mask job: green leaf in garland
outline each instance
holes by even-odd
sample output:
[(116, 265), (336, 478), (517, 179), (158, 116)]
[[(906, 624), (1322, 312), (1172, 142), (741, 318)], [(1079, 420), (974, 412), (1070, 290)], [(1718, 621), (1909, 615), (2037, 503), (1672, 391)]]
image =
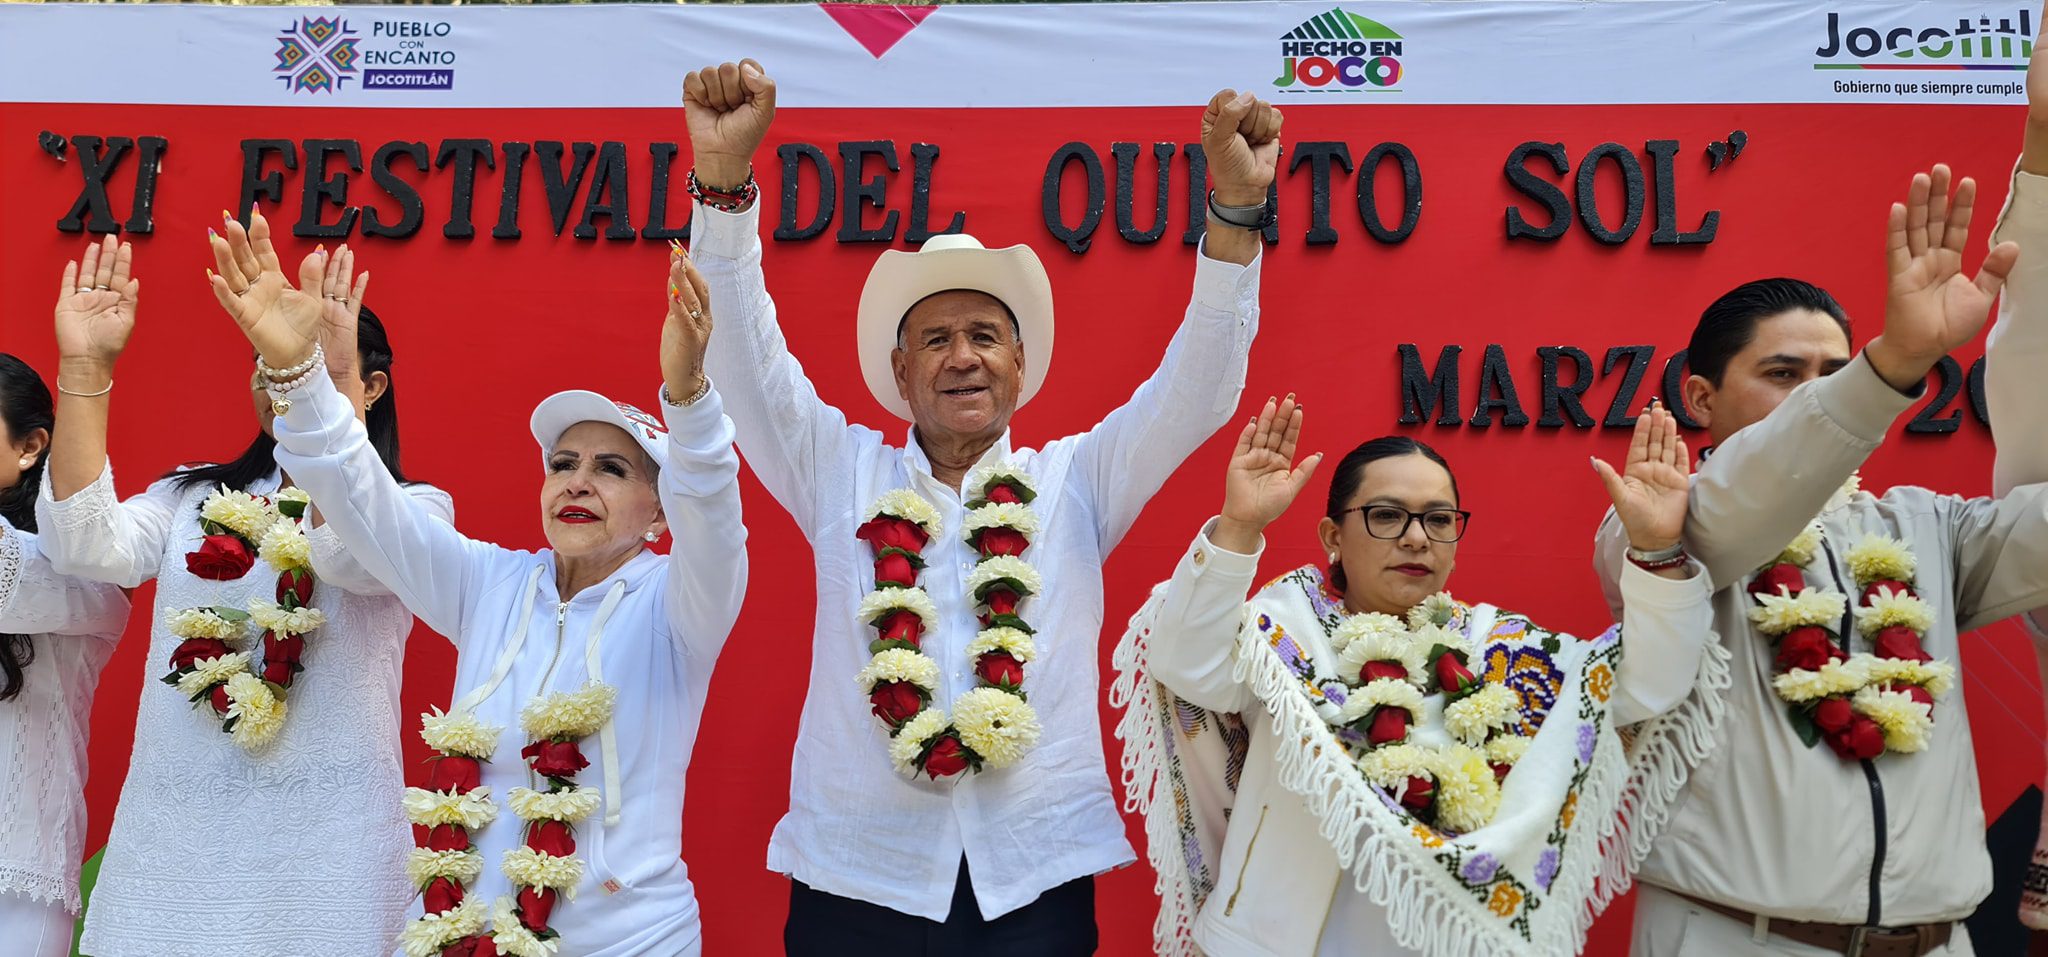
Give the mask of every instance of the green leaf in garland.
[(1809, 748), (1817, 747), (1821, 740), (1822, 732), (1802, 704), (1788, 704), (1788, 718), (1803, 743)]
[(251, 616), (246, 610), (225, 606), (213, 606), (206, 610), (226, 621), (239, 624), (247, 622)]
[(986, 626), (990, 628), (997, 627), (1010, 627), (1029, 634), (1036, 634), (1035, 630), (1020, 616), (1014, 614), (992, 615)]

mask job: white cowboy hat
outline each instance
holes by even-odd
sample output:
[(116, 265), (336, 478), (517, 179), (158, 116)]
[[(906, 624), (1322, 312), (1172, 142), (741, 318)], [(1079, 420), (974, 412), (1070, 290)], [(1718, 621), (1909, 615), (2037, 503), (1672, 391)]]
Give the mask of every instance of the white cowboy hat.
[(667, 430), (659, 419), (629, 404), (614, 401), (598, 393), (584, 390), (568, 390), (551, 395), (536, 406), (530, 420), (530, 428), (544, 455), (551, 452), (563, 433), (578, 423), (592, 421), (616, 426), (629, 434), (659, 468), (667, 468)]
[(1025, 368), (1017, 404), (1020, 408), (1034, 396), (1046, 378), (1053, 346), (1053, 299), (1048, 275), (1035, 253), (1023, 244), (991, 250), (967, 234), (945, 234), (932, 237), (915, 253), (893, 250), (883, 252), (868, 276), (860, 298), (857, 319), (857, 340), (860, 366), (869, 391), (889, 411), (908, 422), (913, 412), (897, 390), (890, 356), (898, 341), (899, 325), (912, 305), (934, 293), (962, 289), (985, 292), (1003, 302), (1016, 318), (1025, 356)]

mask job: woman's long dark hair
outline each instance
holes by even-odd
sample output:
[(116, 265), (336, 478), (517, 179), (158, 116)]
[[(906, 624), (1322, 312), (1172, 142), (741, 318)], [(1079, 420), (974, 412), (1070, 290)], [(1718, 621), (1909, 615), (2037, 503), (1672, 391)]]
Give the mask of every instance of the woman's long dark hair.
[[(403, 484), (410, 484), (401, 467), (395, 378), (391, 373), (394, 357), (384, 325), (372, 310), (365, 305), (359, 315), (357, 344), (360, 360), (360, 375), (366, 379), (373, 373), (384, 372), (387, 377), (386, 389), (365, 418), (369, 441), (392, 476)], [(260, 430), (246, 450), (233, 460), (176, 471), (166, 476), (181, 492), (199, 486), (210, 487), (222, 485), (241, 491), (270, 475), (276, 468), (274, 457), (275, 439)]]
[[(1389, 435), (1367, 441), (1354, 449), (1341, 460), (1333, 472), (1326, 505), (1326, 516), (1340, 522), (1348, 503), (1361, 486), (1366, 466), (1379, 460), (1413, 454), (1419, 454), (1444, 468), (1450, 481), (1454, 498), (1457, 494), (1456, 478), (1447, 461), (1432, 447), (1409, 436)], [(1332, 586), (1341, 593), (1349, 587), (1340, 561), (1332, 563), (1328, 577)]]
[[(9, 435), (17, 438), (54, 427), (54, 408), (51, 393), (35, 371), (19, 358), (0, 352), (0, 421), (4, 421)], [(0, 514), (13, 528), (27, 532), (37, 531), (34, 506), (48, 454), (47, 446), (14, 486), (0, 491)], [(0, 701), (14, 699), (24, 685), (24, 672), (34, 658), (34, 647), (30, 636), (22, 634), (0, 634)]]

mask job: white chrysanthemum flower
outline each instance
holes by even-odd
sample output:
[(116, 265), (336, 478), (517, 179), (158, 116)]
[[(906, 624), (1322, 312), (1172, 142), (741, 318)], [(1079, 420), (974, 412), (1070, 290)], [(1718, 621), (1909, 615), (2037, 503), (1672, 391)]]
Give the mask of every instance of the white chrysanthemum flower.
[(1412, 630), (1411, 639), (1420, 649), (1426, 659), (1431, 648), (1442, 645), (1445, 649), (1461, 652), (1468, 661), (1474, 657), (1473, 650), (1462, 634), (1434, 624), (1428, 624)]
[(444, 713), (437, 707), (420, 716), (421, 727), (420, 736), (429, 748), (442, 753), (488, 760), (496, 751), (503, 728), (486, 724), (471, 711)]
[(201, 508), (201, 518), (225, 527), (252, 541), (256, 541), (279, 516), (267, 502), (247, 493), (230, 489), (223, 485), (205, 500)]
[(507, 802), (517, 816), (524, 821), (559, 821), (573, 824), (584, 820), (602, 804), (601, 792), (596, 788), (580, 786), (569, 790), (542, 792), (523, 787), (514, 787), (508, 792)]
[(1868, 681), (1868, 655), (1857, 655), (1843, 661), (1831, 661), (1818, 670), (1792, 669), (1774, 677), (1773, 686), (1780, 698), (1789, 702), (1802, 703), (1830, 696), (1848, 694), (1864, 686)]
[(310, 494), (294, 486), (287, 486), (277, 491), (272, 497), (273, 503), (282, 503), (291, 502), (301, 504), (310, 504)]
[(927, 708), (911, 718), (893, 735), (890, 744), (891, 759), (899, 773), (914, 776), (916, 772), (915, 762), (930, 738), (943, 732), (948, 727), (948, 721), (943, 711), (933, 708)]
[(891, 682), (909, 682), (929, 692), (936, 691), (941, 671), (935, 660), (919, 652), (902, 648), (888, 648), (874, 655), (856, 677), (864, 694), (871, 692), (877, 684)]
[(971, 498), (984, 497), (991, 486), (1000, 482), (1006, 484), (1013, 483), (1030, 490), (1035, 494), (1036, 488), (1024, 471), (1005, 462), (1001, 461), (978, 467), (969, 474), (963, 488), (969, 490)]
[(181, 639), (206, 638), (225, 641), (237, 640), (246, 636), (243, 624), (226, 620), (206, 606), (173, 610), (164, 615), (164, 627), (172, 635)]
[(953, 709), (954, 725), (962, 743), (981, 757), (985, 765), (992, 768), (1002, 768), (1013, 764), (1035, 745), (1040, 735), (1041, 729), (1034, 710), (1020, 697), (997, 688), (985, 687), (970, 691), (956, 699)]
[(982, 630), (967, 647), (966, 654), (971, 661), (996, 650), (1006, 653), (1021, 663), (1028, 664), (1036, 657), (1035, 643), (1030, 635), (1019, 629), (1005, 626), (997, 626)]
[(248, 608), (251, 616), (250, 620), (260, 629), (280, 635), (304, 635), (324, 625), (326, 620), (323, 612), (309, 606), (287, 611), (278, 603), (258, 597), (249, 599)]
[(1400, 619), (1381, 613), (1370, 612), (1344, 616), (1330, 633), (1329, 638), (1333, 651), (1341, 654), (1352, 642), (1370, 635), (1389, 635), (1405, 637), (1405, 628)]
[(413, 848), (409, 854), (405, 867), (409, 884), (419, 888), (436, 879), (445, 878), (467, 886), (482, 874), (482, 857), (471, 851), (436, 851), (425, 848)]
[(1514, 765), (1520, 761), (1533, 743), (1533, 737), (1517, 734), (1498, 735), (1486, 742), (1484, 752), (1487, 760), (1494, 764)]
[(1860, 474), (1853, 473), (1837, 491), (1832, 494), (1830, 498), (1823, 506), (1823, 512), (1831, 512), (1848, 504), (1861, 489)]
[(401, 802), (411, 824), (429, 827), (460, 825), (472, 833), (493, 822), (499, 809), (491, 800), (488, 787), (481, 787), (459, 794), (407, 787)]
[(1498, 779), (1484, 756), (1472, 748), (1455, 745), (1439, 751), (1440, 759), (1436, 793), (1437, 823), (1451, 830), (1467, 834), (1488, 824), (1498, 811), (1501, 795)]
[(1912, 753), (1924, 750), (1928, 745), (1933, 729), (1931, 710), (1926, 704), (1914, 700), (1904, 692), (1883, 690), (1873, 686), (1858, 691), (1852, 699), (1852, 706), (1857, 713), (1870, 717), (1883, 731), (1887, 749), (1901, 753)]
[(1931, 605), (1920, 597), (1887, 589), (1871, 595), (1865, 603), (1856, 609), (1857, 630), (1868, 637), (1888, 627), (1903, 626), (1923, 635), (1933, 628), (1936, 615)]
[(971, 540), (974, 533), (983, 529), (1000, 527), (1013, 529), (1028, 537), (1036, 535), (1039, 529), (1037, 516), (1030, 506), (1018, 503), (989, 503), (968, 511), (962, 527), (963, 539)]
[(1884, 534), (1871, 534), (1844, 551), (1844, 559), (1859, 587), (1866, 587), (1873, 582), (1887, 579), (1911, 583), (1916, 570), (1916, 558), (1903, 541)]
[(866, 511), (863, 522), (885, 515), (909, 521), (917, 525), (930, 537), (936, 537), (941, 533), (943, 520), (940, 512), (928, 502), (907, 488), (898, 488), (885, 493), (877, 498)]
[(887, 614), (899, 610), (907, 610), (916, 614), (921, 620), (925, 631), (935, 631), (939, 625), (938, 611), (929, 594), (922, 588), (882, 588), (869, 592), (862, 600), (856, 615), (856, 620), (865, 625), (873, 625)]
[(520, 922), (512, 897), (499, 897), (495, 905), (492, 920), (492, 940), (498, 953), (510, 957), (552, 957), (557, 951), (560, 937), (541, 939)]
[(1438, 769), (1437, 753), (1434, 749), (1412, 744), (1392, 744), (1365, 752), (1356, 762), (1368, 781), (1388, 791), (1399, 793), (1411, 776), (1435, 777)]
[(1028, 563), (1016, 556), (998, 555), (979, 561), (967, 579), (965, 589), (968, 595), (975, 594), (988, 583), (1003, 579), (1013, 579), (1023, 587), (1020, 597), (1028, 597), (1042, 593), (1042, 582), (1040, 573)]
[(1408, 611), (1406, 619), (1410, 629), (1420, 629), (1428, 625), (1448, 625), (1455, 617), (1457, 604), (1447, 591), (1440, 591), (1429, 596)]
[(599, 731), (612, 715), (618, 691), (612, 686), (600, 683), (589, 683), (574, 692), (554, 692), (530, 701), (521, 711), (522, 727), (532, 740), (573, 739), (586, 737)]
[(1757, 604), (1749, 610), (1749, 617), (1764, 634), (1775, 636), (1786, 634), (1800, 627), (1832, 625), (1839, 621), (1847, 605), (1846, 596), (1833, 590), (1818, 588), (1809, 588), (1795, 596), (1757, 594)]
[(1423, 714), (1424, 697), (1419, 688), (1407, 681), (1384, 677), (1370, 682), (1347, 693), (1346, 700), (1340, 708), (1337, 724), (1349, 725), (1365, 717), (1380, 707), (1397, 707), (1409, 712), (1412, 722), (1420, 722)]
[(249, 673), (250, 654), (246, 653), (237, 653), (211, 658), (198, 659), (193, 664), (193, 670), (179, 679), (177, 686), (179, 693), (189, 698), (217, 684), (225, 683), (236, 675)]
[(1419, 685), (1426, 680), (1428, 646), (1414, 639), (1392, 616), (1371, 613), (1346, 617), (1333, 634), (1333, 645), (1338, 634), (1344, 635), (1338, 652), (1337, 673), (1347, 684), (1358, 684), (1364, 665), (1374, 661), (1396, 661), (1406, 669), (1409, 681)]
[(1513, 691), (1500, 684), (1485, 684), (1482, 688), (1450, 704), (1444, 709), (1443, 718), (1446, 730), (1461, 741), (1472, 746), (1482, 745), (1495, 729), (1507, 727), (1520, 719), (1519, 700)]
[(232, 703), (224, 717), (236, 720), (231, 734), (236, 743), (244, 748), (253, 750), (270, 742), (281, 729), (286, 717), (286, 703), (271, 692), (267, 684), (252, 673), (244, 671), (228, 679), (226, 689)]
[(522, 845), (504, 851), (500, 869), (515, 885), (552, 889), (573, 899), (575, 890), (583, 875), (583, 862), (576, 856), (555, 856)]
[(438, 915), (426, 915), (409, 922), (402, 932), (400, 943), (406, 957), (436, 957), (449, 943), (480, 933), (484, 928), (488, 915), (481, 897), (466, 897), (455, 908)]
[(1811, 563), (1818, 554), (1824, 539), (1823, 528), (1817, 523), (1810, 524), (1781, 552), (1776, 561), (1803, 567)]
[(311, 571), (311, 554), (310, 541), (297, 520), (280, 517), (264, 530), (258, 542), (260, 557), (280, 572)]
[(1871, 685), (1908, 684), (1924, 687), (1934, 698), (1944, 697), (1954, 685), (1955, 667), (1948, 662), (1938, 661), (1923, 662), (1903, 659), (1879, 658), (1869, 655), (1868, 680)]

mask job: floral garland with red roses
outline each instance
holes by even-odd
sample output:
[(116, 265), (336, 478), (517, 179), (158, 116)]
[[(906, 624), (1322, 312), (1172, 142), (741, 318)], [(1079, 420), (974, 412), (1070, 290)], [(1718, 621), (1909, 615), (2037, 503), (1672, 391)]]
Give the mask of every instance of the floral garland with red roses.
[[(213, 582), (239, 581), (261, 559), (277, 572), (274, 600), (250, 599), (246, 610), (220, 605), (171, 610), (163, 620), (168, 631), (181, 640), (170, 660), (172, 671), (159, 679), (188, 697), (195, 707), (205, 701), (222, 727), (244, 750), (257, 750), (276, 738), (286, 718), (286, 693), (303, 668), (304, 636), (325, 624), (324, 614), (309, 605), (314, 589), (310, 544), (302, 524), (310, 503), (304, 492), (287, 486), (268, 499), (223, 487), (211, 494), (201, 506), (202, 545), (186, 555), (186, 567), (192, 575)], [(233, 649), (246, 640), (251, 625), (260, 631), (263, 654), (261, 670), (251, 667), (252, 653)]]
[(976, 604), (982, 629), (965, 650), (974, 661), (978, 686), (955, 699), (952, 717), (932, 704), (941, 669), (921, 648), (927, 633), (938, 625), (937, 606), (916, 581), (925, 566), (922, 551), (943, 529), (939, 512), (908, 488), (885, 493), (871, 506), (855, 537), (870, 544), (875, 556), (875, 588), (861, 603), (857, 619), (877, 629), (870, 660), (857, 677), (875, 715), (891, 733), (890, 753), (897, 770), (912, 777), (922, 772), (932, 779), (1015, 764), (1036, 742), (1041, 729), (1023, 690), (1023, 667), (1035, 657), (1032, 627), (1018, 614), (1020, 604), (1043, 589), (1039, 573), (1020, 557), (1039, 527), (1029, 504), (1037, 495), (1022, 471), (1000, 464), (975, 470), (964, 487), (972, 492), (961, 535), (981, 557), (964, 584)]
[(1850, 600), (1839, 591), (1809, 585), (1804, 567), (1824, 552), (1825, 531), (1815, 522), (1757, 574), (1747, 588), (1756, 603), (1749, 613), (1754, 624), (1776, 644), (1774, 691), (1788, 706), (1788, 717), (1809, 748), (1823, 741), (1844, 760), (1871, 760), (1887, 752), (1914, 753), (1925, 749), (1932, 735), (1934, 702), (1954, 685), (1954, 666), (1932, 659), (1921, 643), (1933, 620), (1933, 609), (1914, 590), (1915, 557), (1903, 541), (1880, 534), (1868, 536), (1843, 553), (1857, 589), (1854, 628), (1872, 642), (1871, 652), (1849, 654), (1840, 638)]
[(501, 729), (487, 726), (468, 713), (422, 715), (422, 738), (437, 752), (427, 788), (407, 788), (405, 805), (409, 821), (425, 830), (407, 863), (408, 878), (423, 893), (423, 916), (410, 923), (399, 940), (408, 957), (550, 957), (558, 948), (559, 933), (550, 927), (551, 912), (564, 895), (572, 899), (584, 873), (572, 829), (601, 806), (600, 790), (577, 785), (574, 777), (589, 765), (578, 742), (599, 731), (612, 716), (617, 689), (593, 682), (574, 692), (555, 692), (534, 697), (521, 712), (521, 723), (531, 742), (520, 752), (533, 772), (548, 782), (547, 791), (512, 787), (506, 800), (525, 828), (524, 844), (505, 851), (500, 866), (516, 891), (498, 899), (487, 915), (479, 899), (467, 896), (465, 888), (481, 874), (482, 860), (473, 843), (474, 831), (491, 823), (498, 814), (476, 764), (495, 752)]

